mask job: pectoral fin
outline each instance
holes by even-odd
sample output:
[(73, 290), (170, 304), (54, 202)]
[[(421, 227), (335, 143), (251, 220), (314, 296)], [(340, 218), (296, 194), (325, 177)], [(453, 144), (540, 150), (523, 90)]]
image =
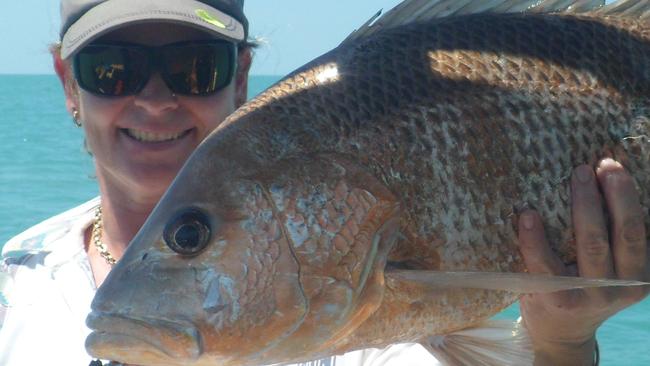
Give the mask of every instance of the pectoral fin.
[(598, 287), (645, 286), (650, 286), (647, 282), (608, 279), (596, 279), (577, 277), (556, 276), (540, 274), (497, 272), (468, 272), (401, 270), (394, 270), (385, 272), (385, 277), (401, 282), (413, 282), (429, 286), (433, 289), (446, 288), (464, 288), (498, 290), (523, 294), (528, 293), (540, 293), (582, 288)]

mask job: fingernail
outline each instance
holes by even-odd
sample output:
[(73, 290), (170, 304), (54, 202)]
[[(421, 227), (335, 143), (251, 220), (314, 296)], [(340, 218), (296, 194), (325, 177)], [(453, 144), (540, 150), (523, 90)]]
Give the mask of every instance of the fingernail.
[(620, 163), (610, 158), (604, 158), (600, 163), (597, 169), (599, 175), (603, 176), (608, 180), (617, 179), (622, 171), (623, 167)]
[(576, 168), (576, 175), (578, 179), (579, 182), (584, 184), (590, 182), (592, 178), (593, 171), (592, 171), (591, 167), (590, 167), (586, 165), (583, 165)]
[(611, 158), (607, 157), (607, 158), (602, 159), (599, 164), (599, 166), (607, 165), (620, 166), (620, 163), (619, 163), (615, 160)]
[(521, 218), (523, 226), (526, 230), (529, 230), (533, 229), (534, 225), (534, 218), (531, 212), (526, 212), (521, 215)]
[(621, 168), (622, 166), (619, 162), (611, 158), (606, 158), (602, 160), (601, 160), (599, 164), (598, 165), (598, 169), (609, 168)]

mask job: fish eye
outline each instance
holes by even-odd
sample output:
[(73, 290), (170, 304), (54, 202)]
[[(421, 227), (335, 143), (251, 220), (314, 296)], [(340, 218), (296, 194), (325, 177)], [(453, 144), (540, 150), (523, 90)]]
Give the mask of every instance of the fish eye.
[(210, 239), (211, 231), (209, 221), (207, 216), (201, 212), (195, 209), (191, 209), (177, 214), (166, 226), (163, 235), (164, 240), (167, 246), (174, 251), (179, 254), (187, 256), (194, 256), (201, 252), (207, 245)]

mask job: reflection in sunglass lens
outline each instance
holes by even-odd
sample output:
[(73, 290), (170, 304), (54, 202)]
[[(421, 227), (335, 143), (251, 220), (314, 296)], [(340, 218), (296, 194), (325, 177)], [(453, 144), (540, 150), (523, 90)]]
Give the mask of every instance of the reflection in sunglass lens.
[(97, 44), (86, 46), (75, 56), (74, 63), (75, 76), (80, 87), (92, 93), (105, 96), (123, 96), (137, 94), (144, 88), (153, 72), (159, 72), (167, 85), (172, 92), (181, 95), (192, 95), (197, 96), (215, 93), (229, 84), (233, 76), (235, 60), (235, 44), (221, 41), (194, 41), (172, 44), (154, 48), (139, 45), (109, 44)]
[(164, 69), (163, 74), (168, 84), (176, 93), (186, 95), (205, 95), (213, 93), (229, 85), (232, 75), (234, 45), (223, 43), (218, 44), (193, 44), (164, 48), (161, 55)]
[(140, 50), (133, 48), (114, 46), (96, 46), (92, 45), (84, 48), (75, 58), (75, 76), (81, 88), (96, 94), (110, 96), (119, 96), (137, 93), (143, 86), (144, 79), (148, 74), (148, 55)]

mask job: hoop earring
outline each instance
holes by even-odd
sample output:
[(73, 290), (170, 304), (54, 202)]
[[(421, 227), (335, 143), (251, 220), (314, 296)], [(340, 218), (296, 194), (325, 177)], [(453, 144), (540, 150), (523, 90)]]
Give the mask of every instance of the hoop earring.
[(72, 116), (74, 124), (78, 127), (80, 127), (82, 126), (79, 115), (80, 114), (78, 110), (75, 107), (72, 111)]

